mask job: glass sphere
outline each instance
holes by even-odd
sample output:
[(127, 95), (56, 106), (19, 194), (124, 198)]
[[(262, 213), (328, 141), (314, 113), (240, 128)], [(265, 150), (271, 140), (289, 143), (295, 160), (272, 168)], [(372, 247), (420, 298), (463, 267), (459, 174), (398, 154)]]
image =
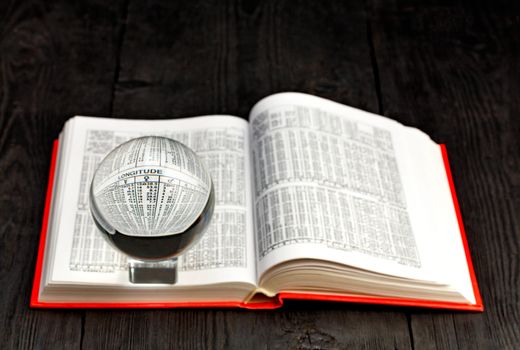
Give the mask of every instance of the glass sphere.
[(122, 144), (110, 152), (99, 165), (94, 175), (90, 190), (90, 207), (92, 215), (97, 226), (111, 244), (129, 256), (144, 260), (162, 260), (177, 256), (201, 238), (210, 221), (214, 207), (214, 193), (211, 177), (199, 157), (189, 148), (180, 142), (164, 137), (148, 136), (134, 139)]

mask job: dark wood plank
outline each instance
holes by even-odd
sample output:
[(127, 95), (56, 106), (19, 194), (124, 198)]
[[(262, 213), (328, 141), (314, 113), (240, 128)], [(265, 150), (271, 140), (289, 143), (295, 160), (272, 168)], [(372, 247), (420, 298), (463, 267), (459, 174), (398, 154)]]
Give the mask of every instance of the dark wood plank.
[(114, 108), (114, 116), (135, 117), (149, 116), (155, 118), (226, 112), (237, 106), (237, 98), (228, 92), (237, 87), (236, 36), (235, 19), (232, 5), (210, 1), (170, 2), (152, 1), (144, 3), (130, 2), (124, 40), (122, 48), (120, 69)]
[(99, 1), (88, 4), (65, 1), (5, 1), (0, 4), (0, 172), (3, 180), (0, 184), (0, 288), (0, 348), (76, 348), (80, 345), (83, 311), (69, 312), (65, 310), (40, 311), (28, 308), (44, 201), (52, 143), (63, 126), (64, 121), (76, 113), (91, 114), (109, 114), (111, 92), (114, 78), (116, 25), (120, 10), (116, 1), (109, 5)]
[[(394, 1), (391, 5), (370, 2), (368, 18), (364, 2), (265, 1), (195, 1), (184, 4), (155, 1), (143, 2), (79, 2), (33, 0), (0, 2), (0, 169), (7, 180), (0, 184), (0, 348), (62, 348), (79, 347), (159, 348), (178, 346), (196, 348), (514, 348), (520, 341), (519, 278), (520, 146), (519, 102), (520, 78), (519, 17), (502, 7), (468, 8), (445, 2)], [(375, 112), (380, 111), (408, 125), (417, 126), (448, 147), (476, 269), (486, 308), (485, 314), (455, 313), (341, 304), (291, 302), (282, 310), (256, 312), (239, 310), (101, 310), (97, 311), (29, 310), (28, 304), (37, 247), (52, 138), (56, 137), (66, 119), (75, 114), (170, 117), (229, 112), (246, 118), (249, 108), (261, 97), (283, 90), (308, 92)]]
[[(292, 3), (276, 1), (260, 2), (231, 2), (191, 1), (183, 4), (157, 1), (142, 2), (132, 1), (129, 6), (113, 112), (115, 116), (140, 116), (171, 117), (221, 113), (235, 114), (245, 117), (254, 103), (268, 94), (285, 90), (309, 92), (373, 111), (378, 109), (368, 41), (364, 5), (362, 1), (352, 3), (303, 1)], [(409, 329), (406, 314), (401, 310), (369, 306), (303, 303), (291, 303), (284, 310), (270, 311), (220, 310), (199, 310), (87, 311), (83, 346), (97, 348), (107, 345), (123, 348), (169, 347), (208, 348), (305, 348), (310, 349), (333, 348), (410, 348)]]
[(236, 93), (239, 99), (239, 114), (247, 115), (251, 107), (261, 98), (273, 93), (288, 91), (298, 91), (316, 95), (370, 111), (377, 112), (378, 105), (373, 76), (369, 46), (367, 42), (367, 32), (364, 2), (360, 1), (329, 1), (325, 4), (320, 2), (306, 1), (286, 2), (288, 1), (252, 2), (239, 2), (236, 10), (238, 14), (238, 45), (237, 52), (240, 71), (240, 78)]
[(312, 303), (304, 302), (291, 302), (281, 310), (276, 310), (249, 312), (234, 311), (223, 314), (222, 321), (225, 326), (225, 345), (230, 348), (239, 349), (271, 348), (284, 349), (385, 349), (391, 348), (406, 349), (411, 347), (407, 322), (404, 313), (383, 308), (348, 305), (329, 304), (321, 302)]
[(365, 349), (410, 348), (409, 331), (405, 316), (388, 308), (316, 303), (309, 307), (308, 303), (293, 302), (280, 310), (256, 311), (228, 309), (221, 310), (215, 309), (199, 310), (195, 309), (147, 310), (130, 311), (111, 310), (87, 311), (83, 344), (84, 348), (196, 348), (255, 349), (259, 348), (338, 349), (348, 348)]
[(483, 314), (432, 312), (414, 312), (411, 317), (414, 344), (416, 348), (516, 348), (520, 342), (520, 262), (518, 255), (520, 248), (520, 140), (520, 125), (518, 118), (520, 111), (520, 45), (518, 35), (520, 31), (520, 18), (503, 10), (484, 10), (444, 4), (424, 6), (422, 2), (398, 2), (391, 8), (383, 4), (375, 4), (369, 20), (373, 30), (373, 40), (381, 84), (382, 103), (385, 114), (406, 124), (421, 128), (437, 142), (447, 145), (472, 255), (486, 310)]

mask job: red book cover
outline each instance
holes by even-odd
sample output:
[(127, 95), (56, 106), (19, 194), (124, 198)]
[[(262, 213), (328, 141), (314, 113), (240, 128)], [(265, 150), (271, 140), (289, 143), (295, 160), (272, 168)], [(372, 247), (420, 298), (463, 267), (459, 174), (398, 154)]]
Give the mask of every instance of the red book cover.
[(272, 301), (244, 303), (240, 301), (234, 302), (225, 301), (199, 302), (125, 302), (121, 303), (107, 302), (42, 302), (39, 295), (48, 224), (50, 212), (58, 146), (58, 141), (54, 141), (47, 191), (35, 272), (30, 302), (30, 306), (36, 308), (216, 308), (238, 307), (249, 309), (273, 309), (282, 307), (284, 300), (314, 300), (340, 302), (348, 302), (400, 306), (408, 306), (445, 309), (475, 311), (483, 311), (483, 306), (476, 279), (470, 254), (457, 198), (452, 177), (445, 145), (440, 145), (448, 180), (452, 196), (454, 208), (458, 222), (476, 302), (476, 304), (469, 304), (449, 302), (429, 301), (417, 299), (366, 296), (322, 294), (282, 292)]

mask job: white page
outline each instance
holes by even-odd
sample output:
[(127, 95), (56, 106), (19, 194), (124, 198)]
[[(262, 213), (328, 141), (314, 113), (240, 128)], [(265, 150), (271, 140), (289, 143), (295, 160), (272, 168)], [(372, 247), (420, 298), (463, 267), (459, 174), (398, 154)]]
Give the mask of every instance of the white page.
[(415, 223), (417, 242), (422, 260), (432, 265), (427, 273), (440, 281), (442, 280), (459, 291), (472, 303), (476, 302), (470, 277), (467, 260), (462, 241), (461, 230), (458, 223), (450, 187), (440, 147), (436, 144), (427, 142), (425, 134), (414, 128), (407, 128), (406, 134), (411, 145), (408, 149), (409, 155), (408, 168), (402, 171), (413, 175), (406, 178), (412, 204), (409, 209)]
[(214, 183), (216, 205), (211, 224), (201, 241), (179, 258), (179, 272), (177, 286), (182, 286), (236, 281), (255, 283), (255, 257), (253, 237), (251, 201), (250, 146), (247, 122), (237, 117), (225, 116), (213, 116), (171, 120), (132, 120), (80, 117), (68, 121), (66, 128), (71, 137), (65, 148), (65, 170), (60, 185), (62, 195), (59, 201), (67, 204), (62, 206), (60, 214), (53, 226), (55, 242), (55, 251), (51, 279), (52, 283), (89, 284), (136, 286), (129, 283), (125, 257), (108, 245), (93, 224), (88, 205), (88, 191), (93, 174), (97, 165), (110, 150), (131, 138), (149, 135), (157, 135), (171, 137), (193, 148), (202, 159), (210, 172)]
[[(454, 224), (451, 198), (446, 197), (446, 177), (442, 178), (443, 166), (439, 147), (420, 131), (406, 127), (392, 120), (313, 96), (294, 93), (283, 93), (268, 97), (258, 103), (250, 113), (255, 170), (255, 207), (258, 265), (258, 274), (278, 263), (292, 259), (307, 258), (325, 259), (381, 273), (442, 283), (451, 283), (465, 273), (450, 271), (449, 265), (455, 263), (465, 268), (465, 262), (460, 261), (461, 245), (455, 241), (461, 237)], [(439, 255), (446, 243), (451, 245), (451, 256), (443, 257), (443, 263), (439, 264)], [(443, 193), (441, 201), (446, 210), (439, 210), (435, 194)], [(421, 182), (421, 173), (418, 168), (429, 174), (427, 182)], [(440, 217), (447, 218), (448, 224), (440, 224)], [(438, 213), (435, 217), (429, 214), (434, 211)]]

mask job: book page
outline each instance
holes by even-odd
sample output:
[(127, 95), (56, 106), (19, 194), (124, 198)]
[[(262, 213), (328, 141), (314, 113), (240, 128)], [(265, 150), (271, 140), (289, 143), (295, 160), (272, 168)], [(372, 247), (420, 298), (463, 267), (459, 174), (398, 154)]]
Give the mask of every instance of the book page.
[(84, 282), (104, 284), (131, 285), (128, 281), (127, 258), (108, 245), (93, 223), (89, 207), (89, 189), (95, 169), (104, 156), (120, 144), (132, 138), (150, 135), (164, 136), (180, 141), (195, 151), (210, 172), (215, 190), (215, 209), (210, 226), (200, 241), (187, 252), (179, 257), (179, 267), (178, 286), (237, 281), (255, 283), (255, 263), (252, 220), (248, 123), (236, 117), (212, 116), (167, 121), (151, 120), (118, 120), (114, 119), (79, 117), (72, 119), (66, 130), (75, 137), (64, 148), (66, 163), (60, 186), (63, 190), (62, 203), (71, 203), (63, 207), (56, 230), (56, 252), (53, 267), (52, 281)]
[(394, 121), (312, 96), (293, 93), (285, 93), (268, 97), (257, 104), (251, 112), (252, 146), (255, 171), (255, 207), (258, 265), (258, 275), (275, 264), (292, 259), (309, 258), (328, 260), (391, 275), (427, 280), (440, 278), (430, 253), (421, 254), (429, 243), (417, 237), (417, 232), (424, 232), (429, 220), (423, 220), (423, 214), (417, 215), (417, 196), (406, 189), (411, 170), (406, 150), (408, 146), (402, 137), (409, 129)]

